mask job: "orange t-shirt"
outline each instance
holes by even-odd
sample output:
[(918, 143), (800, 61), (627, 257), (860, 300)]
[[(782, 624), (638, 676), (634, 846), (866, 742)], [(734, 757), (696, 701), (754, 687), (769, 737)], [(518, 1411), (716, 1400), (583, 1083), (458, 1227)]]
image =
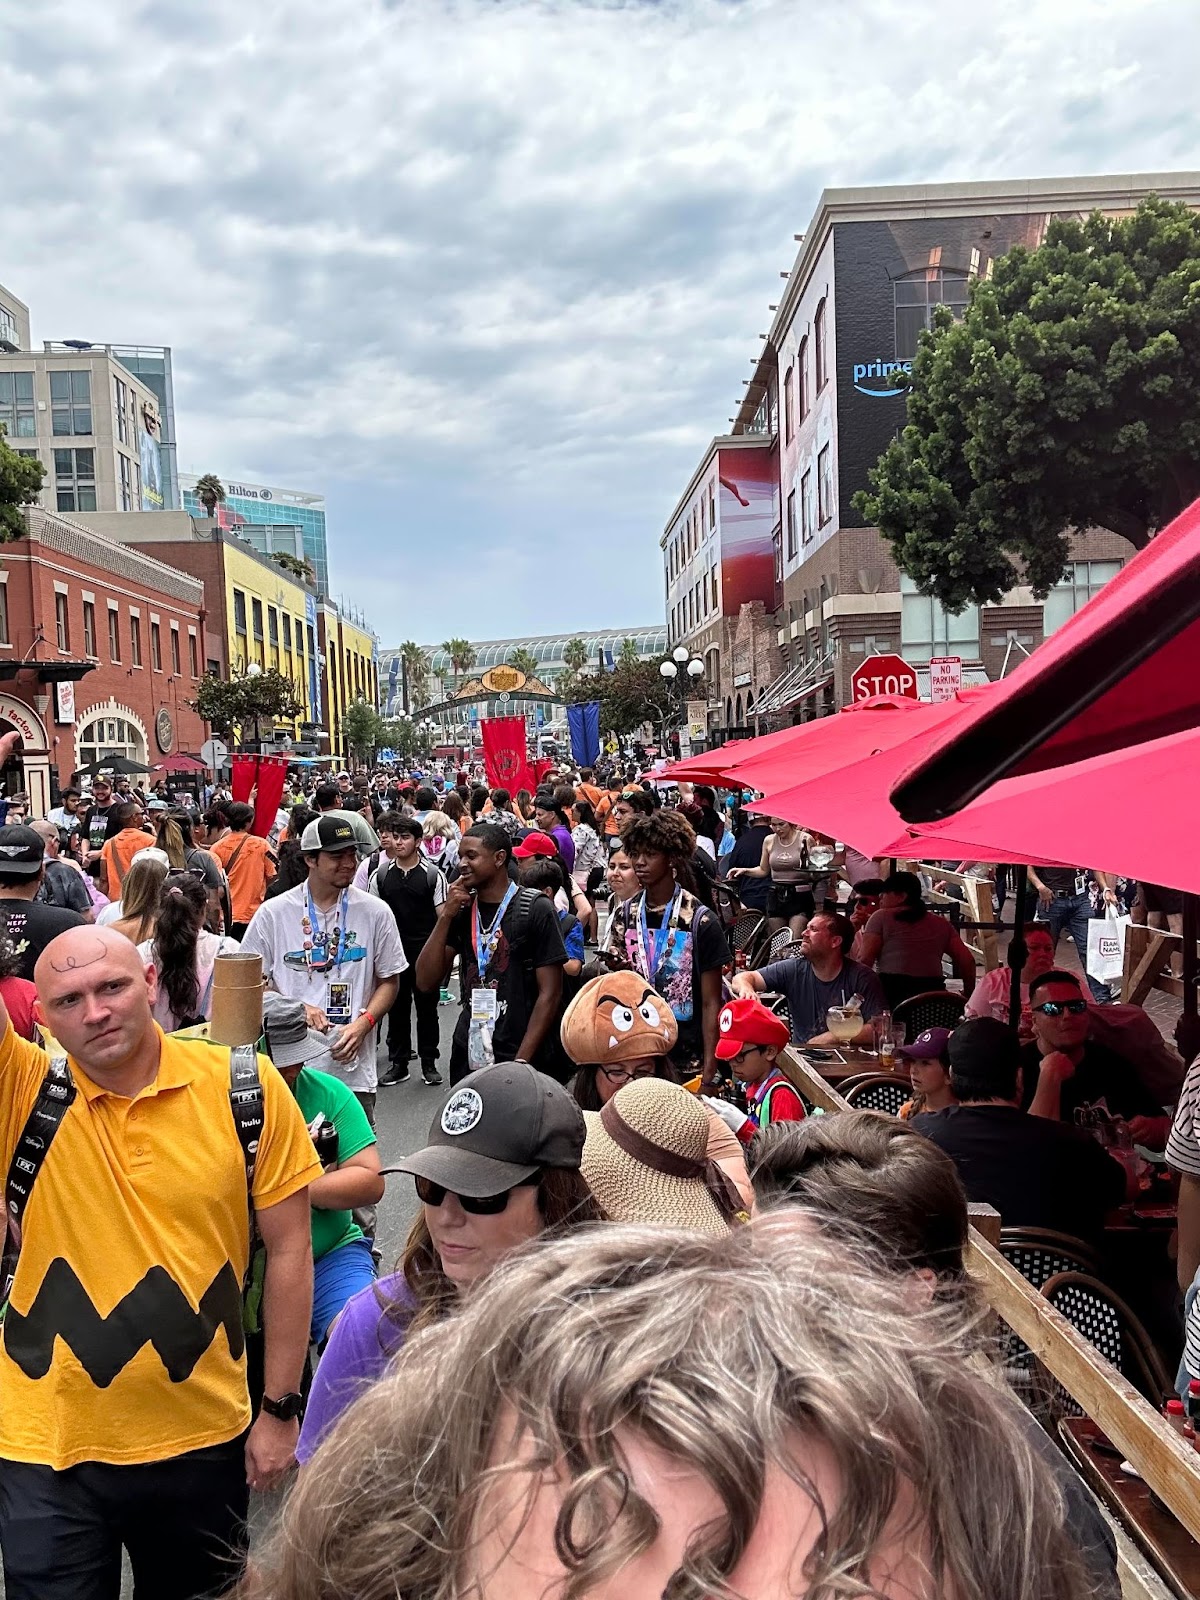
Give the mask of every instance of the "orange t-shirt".
[(266, 840), (248, 832), (230, 832), (212, 846), (210, 852), (225, 869), (229, 883), (233, 921), (240, 923), (248, 923), (263, 900), (267, 886), (276, 875), (275, 862)]
[(110, 899), (119, 899), (123, 881), (135, 856), (144, 850), (153, 846), (155, 841), (152, 837), (139, 829), (128, 828), (122, 830), (103, 844), (101, 854), (107, 876), (108, 892)]
[(604, 835), (608, 837), (615, 837), (619, 832), (618, 822), (612, 814), (614, 798), (611, 794), (606, 792), (597, 804), (595, 810), (598, 822), (602, 823)]

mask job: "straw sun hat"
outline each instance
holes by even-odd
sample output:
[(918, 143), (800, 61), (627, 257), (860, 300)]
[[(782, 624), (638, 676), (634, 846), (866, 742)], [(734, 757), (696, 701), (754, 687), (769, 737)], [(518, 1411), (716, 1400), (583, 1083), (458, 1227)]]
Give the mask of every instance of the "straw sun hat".
[(585, 1112), (586, 1134), (581, 1172), (606, 1216), (613, 1221), (657, 1223), (709, 1234), (723, 1234), (744, 1207), (731, 1182), (707, 1154), (710, 1121), (702, 1104), (682, 1087), (663, 1079), (645, 1078), (628, 1083), (597, 1113)]

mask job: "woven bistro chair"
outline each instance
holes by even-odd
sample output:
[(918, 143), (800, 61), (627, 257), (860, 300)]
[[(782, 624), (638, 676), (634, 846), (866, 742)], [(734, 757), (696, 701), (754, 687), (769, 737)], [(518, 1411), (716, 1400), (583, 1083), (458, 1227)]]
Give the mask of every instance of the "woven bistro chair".
[[(1174, 1391), (1172, 1380), (1142, 1323), (1123, 1299), (1096, 1277), (1086, 1272), (1068, 1270), (1054, 1274), (1041, 1287), (1042, 1296), (1157, 1409)], [(1065, 1416), (1082, 1416), (1082, 1410), (1058, 1381), (1038, 1361), (1037, 1366), (1047, 1410), (1055, 1423)]]
[(848, 1087), (842, 1086), (841, 1092), (848, 1104), (856, 1109), (876, 1110), (897, 1117), (902, 1106), (912, 1098), (912, 1087), (905, 1079), (893, 1075), (871, 1074), (857, 1080)]
[(932, 990), (908, 998), (898, 1003), (894, 1012), (894, 1021), (905, 1028), (905, 1044), (910, 1044), (924, 1031), (938, 1026), (953, 1030), (961, 1020), (966, 1002), (961, 994), (945, 990)]
[[(1062, 1273), (1077, 1272), (1099, 1278), (1101, 1262), (1090, 1245), (1070, 1235), (1045, 1228), (1001, 1228), (999, 1251), (1035, 1289), (1040, 1290), (1050, 1279)], [(1027, 1344), (1012, 1330), (1003, 1328), (1001, 1338), (1001, 1356), (1010, 1381), (1017, 1392), (1043, 1421), (1047, 1421), (1046, 1382), (1037, 1374), (1035, 1358)]]

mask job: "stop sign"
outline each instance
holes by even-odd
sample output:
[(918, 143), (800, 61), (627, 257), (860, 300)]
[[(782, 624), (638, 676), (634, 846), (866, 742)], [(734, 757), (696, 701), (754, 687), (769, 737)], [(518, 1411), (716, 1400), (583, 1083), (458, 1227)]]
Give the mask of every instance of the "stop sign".
[(851, 678), (852, 699), (859, 701), (878, 695), (899, 695), (915, 699), (919, 698), (916, 670), (896, 654), (883, 654), (870, 657), (854, 669)]

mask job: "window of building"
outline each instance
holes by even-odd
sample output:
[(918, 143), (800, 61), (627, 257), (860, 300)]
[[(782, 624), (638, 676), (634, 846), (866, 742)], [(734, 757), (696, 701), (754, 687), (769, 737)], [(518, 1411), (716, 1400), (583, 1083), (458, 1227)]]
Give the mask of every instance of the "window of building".
[(93, 431), (91, 406), (90, 371), (60, 371), (50, 372), (50, 386), (52, 417), (52, 431), (55, 436), (91, 435)]
[(234, 612), (234, 627), (236, 633), (245, 636), (247, 631), (247, 619), (246, 596), (243, 592), (235, 588), (233, 592)]
[(789, 367), (785, 375), (784, 384), (784, 409), (785, 443), (790, 443), (794, 436), (794, 406), (793, 383), (793, 369)]
[(824, 298), (818, 305), (814, 319), (815, 375), (816, 392), (821, 393), (828, 379), (827, 355), (826, 302)]
[(121, 756), (145, 765), (147, 756), (145, 740), (136, 727), (125, 719), (102, 716), (84, 723), (79, 732), (80, 765), (85, 766), (98, 762), (105, 757)]
[(142, 655), (140, 617), (131, 614), (130, 622), (131, 662), (132, 666), (141, 668), (143, 664)]
[(810, 468), (802, 475), (801, 484), (801, 535), (803, 544), (810, 542), (814, 533), (814, 524), (812, 494), (812, 472)]
[(119, 612), (111, 607), (108, 611), (108, 643), (111, 661), (118, 664), (121, 659), (121, 649), (119, 619)]
[(708, 492), (709, 504), (709, 525), (711, 530), (715, 530), (716, 522), (716, 501), (715, 486), (710, 484)]
[(134, 487), (132, 462), (126, 455), (118, 453), (121, 508), (124, 512), (134, 510)]
[(1068, 563), (1064, 576), (1051, 590), (1043, 604), (1043, 633), (1047, 636), (1056, 630), (1100, 590), (1121, 568), (1122, 562), (1118, 560), (1080, 561)]
[(97, 658), (95, 614), (94, 602), (84, 600), (83, 607), (84, 653), (88, 658)]
[(128, 387), (121, 379), (114, 376), (114, 400), (117, 440), (123, 444), (128, 444), (129, 427), (128, 422)]
[(915, 356), (921, 333), (930, 329), (936, 306), (947, 305), (956, 320), (960, 319), (966, 308), (969, 293), (970, 277), (965, 271), (943, 271), (940, 266), (933, 265), (896, 280), (894, 284), (895, 350), (897, 360), (909, 360)]
[(831, 446), (825, 445), (818, 454), (817, 464), (818, 486), (818, 526), (824, 526), (834, 515), (834, 501), (831, 466)]
[(7, 584), (0, 582), (0, 645), (6, 645), (10, 644), (7, 597)]
[(717, 570), (713, 568), (711, 575), (712, 601), (714, 611), (719, 608), (719, 591)]
[(192, 679), (197, 679), (199, 676), (197, 639), (195, 634), (188, 634), (189, 671)]
[(55, 485), (58, 511), (92, 511), (96, 510), (95, 451), (90, 448), (58, 448), (54, 449)]
[(283, 644), (285, 651), (289, 652), (293, 649), (292, 638), (292, 622), (290, 617), (285, 613), (282, 617), (282, 628)]
[(979, 659), (979, 613), (977, 606), (969, 605), (957, 614), (949, 614), (936, 599), (918, 593), (914, 581), (901, 573), (901, 653), (907, 661), (927, 661), (931, 655), (957, 655), (970, 660)]
[(68, 651), (70, 647), (70, 635), (68, 601), (67, 595), (62, 593), (56, 593), (55, 598), (56, 630), (57, 648), (62, 651)]
[(171, 624), (170, 631), (171, 666), (172, 673), (176, 676), (181, 676), (181, 663), (179, 630), (177, 625)]
[(268, 639), (273, 646), (279, 646), (279, 615), (275, 607), (267, 607)]
[(161, 632), (159, 623), (152, 621), (150, 625), (151, 659), (152, 671), (162, 672)]
[(790, 560), (795, 558), (797, 554), (796, 525), (796, 491), (792, 490), (788, 495), (786, 509), (786, 558)]
[(252, 597), (251, 602), (251, 613), (253, 636), (255, 640), (262, 641), (264, 637), (263, 618), (263, 608), (261, 600)]
[(797, 391), (799, 420), (802, 424), (808, 414), (810, 407), (808, 376), (808, 349), (809, 341), (807, 335), (800, 341), (797, 360)]
[(9, 438), (32, 438), (37, 436), (34, 397), (34, 372), (0, 372), (0, 423)]

